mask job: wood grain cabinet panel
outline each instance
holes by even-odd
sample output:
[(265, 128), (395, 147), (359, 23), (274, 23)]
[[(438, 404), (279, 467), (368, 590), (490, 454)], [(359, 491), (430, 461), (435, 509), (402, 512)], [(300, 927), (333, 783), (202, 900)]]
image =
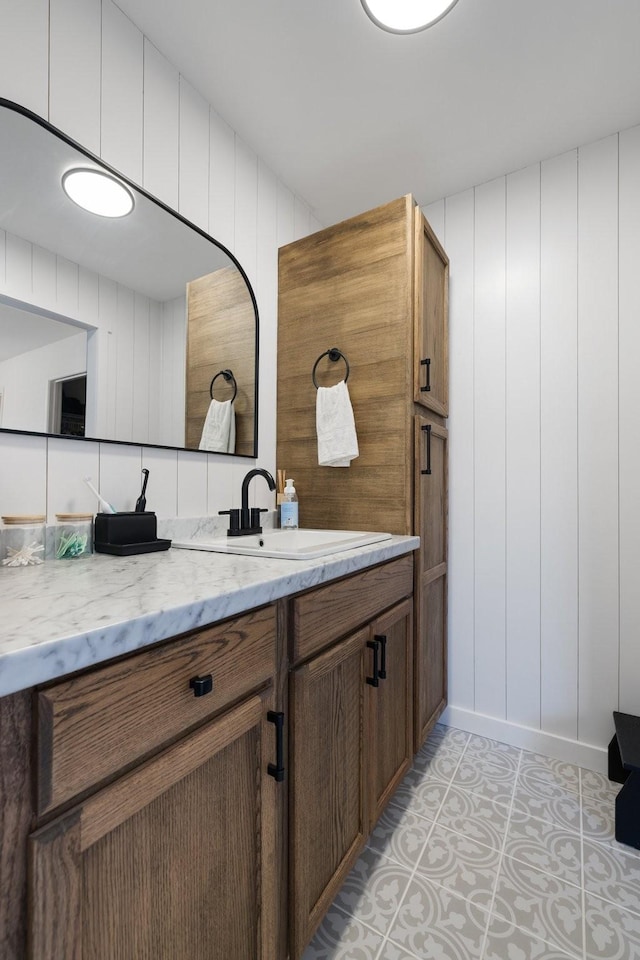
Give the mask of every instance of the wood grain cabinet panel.
[(374, 826), (396, 788), (410, 767), (413, 755), (413, 600), (406, 600), (373, 623), (371, 627), (371, 642), (380, 644), (379, 655), (380, 677), (378, 686), (370, 694), (369, 738), (369, 784), (370, 828)]
[(31, 691), (21, 691), (0, 699), (0, 957), (4, 960), (24, 960), (26, 945), (27, 915), (26, 893), (27, 879), (27, 858), (25, 838), (32, 827), (31, 777)]
[(415, 418), (415, 487), (418, 494), (415, 499), (415, 531), (421, 538), (421, 551), (416, 555), (417, 566), (423, 572), (447, 563), (448, 521), (448, 430), (433, 418), (418, 414)]
[[(38, 732), (38, 814), (52, 810), (115, 774), (268, 681), (275, 674), (275, 608), (266, 607), (123, 660), (62, 681), (40, 691), (37, 696)], [(212, 676), (212, 692), (197, 697), (189, 681), (208, 675)]]
[(375, 822), (410, 765), (413, 752), (412, 678), (413, 670), (412, 602), (410, 598), (292, 672), (290, 697), (292, 720), (290, 802), (291, 886), (291, 957), (298, 960), (359, 854)]
[(369, 631), (365, 629), (356, 633), (292, 673), (290, 689), (291, 730), (290, 749), (291, 776), (290, 781), (291, 944), (292, 958), (299, 958), (360, 851), (368, 833), (368, 812), (366, 808), (366, 740), (363, 734), (364, 701), (367, 692), (364, 657)]
[(447, 695), (447, 572), (437, 576), (437, 568), (423, 576), (417, 590), (417, 613), (419, 624), (415, 654), (415, 743), (416, 749), (421, 745), (446, 705)]
[(415, 306), (414, 401), (444, 417), (448, 417), (448, 298), (449, 264), (448, 258), (420, 209), (415, 207)]
[(415, 656), (415, 748), (419, 748), (447, 702), (447, 628), (446, 605), (447, 601), (448, 483), (448, 430), (433, 418), (417, 414), (414, 427), (416, 472), (415, 485), (419, 494), (415, 501), (415, 528), (421, 538), (422, 548), (416, 558), (415, 585), (416, 616), (417, 622)]
[(413, 590), (413, 557), (409, 554), (385, 564), (374, 567), (345, 579), (308, 592), (292, 601), (292, 662), (297, 663), (307, 658), (359, 626), (385, 608), (410, 595)]
[(212, 960), (281, 959), (282, 952), (273, 924), (279, 913), (275, 829), (279, 784), (267, 774), (268, 763), (274, 760), (273, 728), (267, 717), (272, 695), (252, 696), (31, 835), (29, 843), (30, 879), (29, 960)]
[[(437, 619), (426, 614), (422, 597), (427, 583), (446, 574), (447, 513), (446, 418), (448, 414), (448, 257), (410, 194), (283, 247), (279, 252), (279, 301), (277, 463), (296, 479), (302, 525), (311, 527), (374, 530), (421, 535), (421, 549), (415, 553), (414, 666), (416, 697), (429, 699), (418, 704), (417, 713), (423, 719), (416, 731), (416, 748), (446, 705), (446, 635), (424, 635), (428, 624), (438, 623), (446, 631), (444, 612)], [(361, 454), (346, 470), (318, 466), (314, 391), (310, 373), (318, 356), (335, 346), (350, 360), (348, 384)], [(332, 385), (345, 376), (344, 363), (324, 360), (319, 364), (317, 378), (321, 386)], [(446, 577), (440, 587), (446, 591)]]

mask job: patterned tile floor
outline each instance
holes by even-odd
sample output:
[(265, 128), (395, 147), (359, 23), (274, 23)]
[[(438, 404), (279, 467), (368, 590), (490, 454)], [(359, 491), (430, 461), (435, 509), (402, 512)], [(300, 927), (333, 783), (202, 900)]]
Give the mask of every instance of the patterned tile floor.
[(303, 960), (590, 960), (640, 960), (640, 853), (614, 840), (614, 799), (619, 787), (601, 774), (451, 728), (437, 725), (395, 795), (305, 954)]

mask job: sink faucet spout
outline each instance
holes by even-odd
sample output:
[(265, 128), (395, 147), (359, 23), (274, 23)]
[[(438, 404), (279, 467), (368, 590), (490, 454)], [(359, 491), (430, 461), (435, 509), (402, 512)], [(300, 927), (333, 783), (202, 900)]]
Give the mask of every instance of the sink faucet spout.
[[(257, 476), (262, 476), (266, 481), (270, 490), (274, 492), (276, 485), (273, 476), (266, 470), (262, 468), (256, 468), (249, 471), (244, 478), (242, 482), (241, 503), (241, 512), (240, 525), (242, 529), (248, 532), (254, 532), (255, 525), (251, 521), (248, 502), (249, 485), (251, 480)], [(256, 529), (255, 532), (260, 532)]]

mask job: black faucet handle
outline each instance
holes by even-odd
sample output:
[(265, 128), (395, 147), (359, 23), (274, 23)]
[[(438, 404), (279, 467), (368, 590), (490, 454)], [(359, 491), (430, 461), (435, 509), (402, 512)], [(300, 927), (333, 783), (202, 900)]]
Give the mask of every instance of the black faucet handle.
[(226, 510), (222, 510), (218, 511), (219, 515), (229, 515), (230, 519), (230, 525), (227, 534), (232, 536), (235, 532), (240, 530), (240, 509), (236, 508)]
[(262, 531), (260, 520), (260, 514), (263, 512), (268, 512), (268, 508), (259, 508), (255, 507), (250, 509), (250, 525), (252, 533), (261, 533)]

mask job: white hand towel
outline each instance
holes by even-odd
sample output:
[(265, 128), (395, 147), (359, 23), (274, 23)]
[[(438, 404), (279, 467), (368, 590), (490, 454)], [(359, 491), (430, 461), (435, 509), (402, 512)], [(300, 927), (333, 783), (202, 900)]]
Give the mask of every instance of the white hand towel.
[(353, 412), (346, 382), (344, 380), (329, 388), (318, 387), (317, 392), (316, 415), (316, 424), (318, 443), (318, 461), (320, 466), (349, 467), (351, 461), (359, 456), (359, 452)]
[(235, 453), (235, 412), (232, 400), (221, 402), (213, 399), (210, 403), (205, 420), (200, 442), (199, 449), (214, 452)]

